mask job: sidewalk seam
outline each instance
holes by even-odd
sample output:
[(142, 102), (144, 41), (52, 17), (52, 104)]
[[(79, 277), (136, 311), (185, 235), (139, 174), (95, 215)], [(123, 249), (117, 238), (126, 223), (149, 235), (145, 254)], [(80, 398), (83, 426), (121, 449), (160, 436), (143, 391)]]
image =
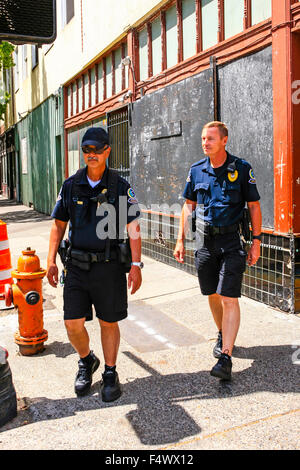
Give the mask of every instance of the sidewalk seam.
[(142, 298), (135, 300), (130, 301), (132, 302), (137, 302), (141, 301), (148, 300), (165, 296), (170, 295), (171, 295), (187, 291), (195, 289), (199, 290), (199, 287), (197, 286), (189, 288), (186, 289), (180, 290), (178, 290), (173, 292), (169, 292), (161, 294), (160, 294), (153, 296)]
[(160, 449), (161, 450), (165, 450), (170, 449), (195, 442), (214, 437), (221, 436), (233, 431), (257, 424), (262, 422), (267, 421), (288, 415), (300, 412), (300, 409), (289, 410), (289, 411), (257, 419), (257, 420), (246, 423), (229, 428), (222, 431), (218, 431), (207, 435), (194, 438), (193, 439), (177, 443)]

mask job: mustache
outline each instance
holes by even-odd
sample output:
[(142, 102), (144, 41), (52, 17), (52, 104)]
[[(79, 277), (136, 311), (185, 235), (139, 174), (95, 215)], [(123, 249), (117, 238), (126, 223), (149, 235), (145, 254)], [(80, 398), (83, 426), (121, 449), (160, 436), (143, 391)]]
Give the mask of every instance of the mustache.
[(98, 161), (98, 158), (96, 157), (88, 157), (88, 161), (94, 161), (92, 160)]

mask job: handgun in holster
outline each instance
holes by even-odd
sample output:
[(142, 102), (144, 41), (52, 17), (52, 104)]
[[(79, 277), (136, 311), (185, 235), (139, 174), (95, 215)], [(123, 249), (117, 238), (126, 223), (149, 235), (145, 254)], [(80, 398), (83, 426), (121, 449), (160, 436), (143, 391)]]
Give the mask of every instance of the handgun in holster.
[(129, 272), (131, 268), (132, 257), (129, 238), (128, 237), (125, 241), (121, 241), (118, 243), (119, 253), (119, 261), (123, 266), (125, 272)]
[(245, 242), (250, 240), (250, 222), (251, 222), (248, 208), (244, 208), (243, 210), (242, 217), (240, 224), (241, 234)]
[(71, 246), (70, 241), (67, 239), (63, 240), (62, 240), (59, 246), (58, 251), (63, 267), (62, 273), (60, 277), (60, 284), (63, 285), (66, 277), (67, 271), (67, 263), (70, 258), (70, 254)]
[(65, 267), (68, 260), (69, 256), (70, 243), (68, 239), (64, 239), (66, 240), (62, 240), (60, 244), (58, 249), (58, 253), (60, 257), (62, 263), (64, 267)]
[(196, 238), (196, 210), (193, 210), (192, 213), (191, 224), (192, 236), (192, 240), (195, 240)]

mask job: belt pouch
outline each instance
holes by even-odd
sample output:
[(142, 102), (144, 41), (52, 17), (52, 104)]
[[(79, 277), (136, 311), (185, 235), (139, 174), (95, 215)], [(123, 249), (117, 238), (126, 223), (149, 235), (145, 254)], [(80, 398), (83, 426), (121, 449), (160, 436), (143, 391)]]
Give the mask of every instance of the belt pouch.
[(72, 250), (71, 253), (71, 260), (73, 265), (83, 270), (88, 271), (89, 271), (91, 267), (90, 254), (79, 250)]
[(72, 257), (71, 263), (72, 261), (72, 265), (81, 269), (82, 270), (86, 271), (90, 271), (91, 265), (91, 263), (87, 263), (81, 262), (73, 258)]

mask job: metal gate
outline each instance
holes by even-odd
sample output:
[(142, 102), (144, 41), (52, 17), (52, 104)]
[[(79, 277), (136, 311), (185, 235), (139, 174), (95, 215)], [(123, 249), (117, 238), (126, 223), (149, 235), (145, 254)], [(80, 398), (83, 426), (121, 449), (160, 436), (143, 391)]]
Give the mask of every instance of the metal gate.
[(107, 128), (109, 135), (110, 142), (112, 150), (109, 159), (109, 167), (118, 170), (119, 175), (126, 179), (129, 183), (130, 177), (130, 166), (129, 151), (128, 128), (128, 108), (127, 107), (107, 114)]

